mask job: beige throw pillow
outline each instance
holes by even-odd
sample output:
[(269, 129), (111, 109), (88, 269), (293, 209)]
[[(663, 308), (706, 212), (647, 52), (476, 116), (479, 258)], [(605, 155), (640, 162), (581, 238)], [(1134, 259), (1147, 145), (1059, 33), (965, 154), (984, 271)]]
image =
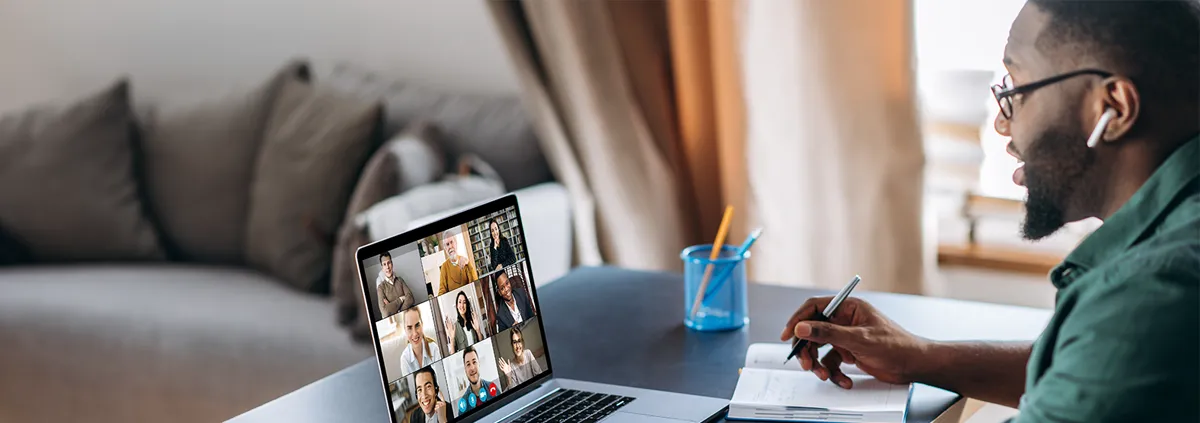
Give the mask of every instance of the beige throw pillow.
[(373, 149), (381, 120), (381, 107), (378, 103), (351, 98), (331, 90), (297, 81), (285, 81), (268, 120), (264, 142), (258, 158), (251, 190), (245, 249), (247, 263), (277, 277), (291, 286), (308, 291), (327, 291), (335, 232), (342, 222), (351, 192), (367, 158)]
[(44, 262), (139, 260), (157, 260), (165, 257), (155, 229), (145, 210), (134, 174), (136, 126), (131, 107), (128, 82), (121, 81), (100, 92), (69, 106), (57, 108), (42, 107), (0, 118), (0, 227), (29, 251), (33, 260)]

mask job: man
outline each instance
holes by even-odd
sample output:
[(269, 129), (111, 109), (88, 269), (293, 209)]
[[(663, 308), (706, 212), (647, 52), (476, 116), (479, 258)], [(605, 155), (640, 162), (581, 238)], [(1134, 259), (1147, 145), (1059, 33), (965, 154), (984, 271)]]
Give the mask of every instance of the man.
[(439, 347), (432, 339), (426, 338), (423, 332), (423, 323), (418, 307), (412, 307), (403, 312), (404, 327), (408, 340), (408, 344), (401, 356), (403, 373), (407, 374), (426, 366), (442, 358)]
[(468, 386), (456, 397), (459, 398), (458, 405), (460, 414), (473, 409), (497, 395), (499, 387), (492, 381), (483, 380), (479, 372), (478, 354), (473, 347), (469, 346), (464, 349), (463, 358), (465, 370), (468, 380)]
[(413, 306), (414, 299), (413, 294), (403, 279), (394, 273), (392, 259), (389, 253), (383, 252), (379, 258), (382, 268), (376, 280), (379, 306), (382, 317), (388, 317)]
[[(1052, 271), (1049, 279), (1058, 290), (1054, 316), (1036, 343), (940, 342), (919, 338), (903, 330), (866, 302), (852, 299), (842, 304), (830, 323), (806, 322), (831, 300), (827, 298), (809, 299), (788, 323), (781, 339), (796, 337), (813, 341), (800, 355), (801, 367), (846, 388), (853, 384), (840, 370), (841, 363), (853, 364), (881, 380), (894, 383), (923, 382), (972, 397), (1021, 409), (1014, 422), (1200, 422), (1200, 345), (1200, 138), (1200, 63), (1200, 18), (1193, 3), (1157, 1), (1108, 2), (1029, 0), (1012, 25), (1003, 60), (1012, 78), (994, 90), (1003, 110), (994, 123), (998, 132), (1013, 139), (1008, 150), (1025, 164), (1014, 175), (1014, 181), (1029, 188), (1023, 234), (1029, 240), (1043, 239), (1069, 222), (1095, 216), (1105, 222)], [(1086, 141), (1096, 125), (1103, 131), (1093, 149)], [(829, 342), (834, 348), (818, 361), (816, 347)], [(1107, 108), (1115, 111), (1111, 121), (1097, 125)]]
[(476, 270), (467, 258), (459, 255), (457, 247), (457, 235), (461, 232), (457, 227), (443, 232), (441, 243), (446, 259), (440, 267), (439, 295), (443, 294), (462, 287), (478, 279)]
[(506, 330), (516, 324), (533, 317), (534, 312), (531, 303), (524, 290), (520, 290), (514, 291), (506, 272), (500, 272), (496, 277), (496, 293), (500, 300), (499, 308), (496, 319), (499, 327), (498, 331)]
[(440, 397), (440, 391), (433, 369), (427, 366), (418, 370), (414, 376), (417, 400), (419, 408), (413, 412), (410, 419), (410, 423), (448, 423), (446, 404)]

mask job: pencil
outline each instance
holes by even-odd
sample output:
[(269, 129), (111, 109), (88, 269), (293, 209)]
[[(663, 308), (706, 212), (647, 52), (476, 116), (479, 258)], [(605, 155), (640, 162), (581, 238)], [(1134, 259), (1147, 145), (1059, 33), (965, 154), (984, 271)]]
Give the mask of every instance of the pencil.
[[(710, 255), (710, 261), (715, 261), (720, 255), (732, 216), (734, 208), (731, 205), (726, 208), (712, 247), (712, 251)], [(714, 263), (709, 263), (706, 267), (701, 283), (689, 315), (694, 318), (703, 299), (703, 295), (711, 278), (714, 267)]]

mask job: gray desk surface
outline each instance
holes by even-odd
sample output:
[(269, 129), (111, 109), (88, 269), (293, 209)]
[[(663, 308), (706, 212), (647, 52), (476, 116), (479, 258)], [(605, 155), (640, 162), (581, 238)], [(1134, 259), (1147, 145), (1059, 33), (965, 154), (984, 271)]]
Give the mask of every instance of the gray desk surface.
[[(830, 294), (826, 291), (753, 284), (749, 290), (751, 324), (739, 331), (720, 333), (698, 333), (687, 330), (682, 323), (684, 305), (681, 276), (675, 274), (638, 272), (613, 268), (579, 268), (561, 279), (537, 290), (555, 376), (724, 398), (731, 397), (750, 342), (776, 342), (787, 317), (809, 296)], [(940, 340), (1032, 340), (1043, 330), (1051, 312), (1047, 310), (882, 293), (858, 292), (854, 295), (870, 301), (904, 327), (918, 335)], [(277, 421), (300, 422), (388, 422), (387, 410), (375, 358), (371, 358), (234, 418), (236, 422)], [(930, 422), (959, 399), (956, 394), (926, 385), (917, 385), (911, 398), (908, 422)]]

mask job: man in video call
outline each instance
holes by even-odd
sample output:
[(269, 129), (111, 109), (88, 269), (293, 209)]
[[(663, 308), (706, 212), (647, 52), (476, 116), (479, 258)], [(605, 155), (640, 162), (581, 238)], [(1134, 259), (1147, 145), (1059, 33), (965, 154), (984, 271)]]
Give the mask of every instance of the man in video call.
[(390, 316), (412, 307), (414, 300), (413, 294), (406, 284), (404, 280), (394, 273), (393, 264), (390, 254), (385, 252), (381, 254), (379, 259), (382, 268), (376, 280), (379, 305), (382, 317)]
[(443, 294), (462, 287), (478, 279), (475, 267), (467, 258), (459, 255), (457, 247), (457, 235), (461, 232), (457, 227), (446, 231), (442, 235), (441, 245), (446, 259), (440, 267), (440, 280), (438, 294)]
[(479, 372), (478, 352), (472, 347), (468, 347), (464, 349), (463, 360), (465, 370), (469, 384), (457, 397), (463, 400), (459, 405), (464, 411), (473, 409), (483, 402), (491, 399), (494, 395), (498, 394), (499, 387), (491, 381), (483, 380)]
[[(1200, 14), (1195, 1), (1099, 1), (1029, 0), (1012, 24), (1003, 60), (1011, 76), (993, 90), (1002, 110), (994, 124), (999, 133), (1012, 138), (1007, 150), (1025, 164), (1014, 173), (1014, 181), (1029, 188), (1023, 233), (1030, 241), (1046, 237), (1070, 222), (1092, 217), (1105, 221), (1048, 276), (1057, 290), (1054, 314), (1036, 342), (944, 342), (920, 338), (906, 331), (868, 303), (854, 298), (844, 301), (829, 323), (807, 321), (830, 302), (829, 297), (809, 299), (787, 323), (781, 339), (801, 338), (813, 341), (799, 353), (801, 367), (848, 389), (854, 384), (841, 370), (842, 363), (853, 364), (884, 382), (929, 384), (982, 400), (1020, 409), (1013, 422), (1200, 422), (1200, 249)], [(816, 347), (831, 343), (833, 348), (818, 361)]]
[(440, 388), (437, 384), (435, 374), (431, 367), (423, 367), (414, 374), (417, 401), (419, 408), (411, 414), (410, 423), (448, 423), (447, 403), (440, 398)]
[(435, 362), (442, 358), (438, 345), (431, 339), (425, 337), (423, 330), (423, 323), (418, 307), (412, 307), (403, 312), (403, 322), (409, 344), (402, 353), (402, 370), (406, 374)]
[(506, 272), (502, 272), (496, 275), (496, 293), (500, 302), (498, 305), (497, 318), (496, 318), (500, 331), (506, 330), (514, 325), (532, 317), (534, 313), (529, 299), (524, 289), (514, 291), (510, 280)]

